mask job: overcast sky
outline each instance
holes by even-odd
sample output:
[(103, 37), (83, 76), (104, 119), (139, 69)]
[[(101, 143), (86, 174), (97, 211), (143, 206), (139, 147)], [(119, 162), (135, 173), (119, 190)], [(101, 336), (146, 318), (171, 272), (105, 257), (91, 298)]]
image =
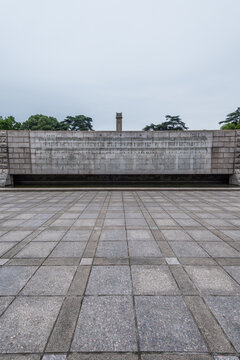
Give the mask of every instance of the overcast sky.
[(141, 130), (146, 124), (163, 122), (165, 114), (180, 115), (190, 129), (219, 129), (218, 122), (225, 119), (226, 114), (236, 109), (240, 104), (240, 0), (0, 0), (0, 116), (14, 115), (18, 121), (24, 121), (32, 114), (40, 113), (57, 117), (58, 121), (69, 115), (83, 114), (93, 118), (95, 130), (115, 130), (115, 112), (123, 112), (123, 130)]

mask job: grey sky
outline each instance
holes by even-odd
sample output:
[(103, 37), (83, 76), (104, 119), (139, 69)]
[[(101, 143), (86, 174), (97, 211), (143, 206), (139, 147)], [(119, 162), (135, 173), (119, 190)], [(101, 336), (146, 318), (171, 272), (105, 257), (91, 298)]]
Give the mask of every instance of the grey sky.
[(32, 114), (41, 113), (54, 116), (61, 120), (67, 115), (83, 114), (93, 118), (95, 130), (111, 130), (115, 128), (115, 112), (123, 112), (124, 130), (141, 130), (146, 124), (163, 122), (165, 114), (180, 115), (190, 129), (213, 129), (219, 127), (218, 121), (224, 120), (226, 114), (240, 106), (240, 0), (0, 0), (0, 116), (14, 115), (18, 121), (24, 121)]

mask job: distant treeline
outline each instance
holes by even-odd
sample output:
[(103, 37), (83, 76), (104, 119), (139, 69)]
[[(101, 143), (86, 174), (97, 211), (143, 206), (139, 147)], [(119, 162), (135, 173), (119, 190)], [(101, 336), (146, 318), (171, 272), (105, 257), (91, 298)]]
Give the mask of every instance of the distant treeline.
[[(0, 130), (60, 130), (81, 131), (85, 131), (94, 130), (92, 124), (92, 118), (83, 115), (67, 116), (64, 120), (59, 122), (55, 117), (48, 116), (40, 114), (30, 116), (24, 123), (17, 122), (13, 116), (9, 116), (4, 118), (0, 116)], [(179, 115), (174, 116), (166, 115), (164, 122), (157, 124), (153, 124), (147, 125), (142, 129), (145, 131), (153, 131), (176, 130), (187, 130), (188, 128), (184, 122), (181, 119)], [(222, 124), (221, 128), (223, 130), (240, 129), (240, 107), (238, 107), (237, 110), (227, 115), (225, 120), (219, 122), (220, 126)]]

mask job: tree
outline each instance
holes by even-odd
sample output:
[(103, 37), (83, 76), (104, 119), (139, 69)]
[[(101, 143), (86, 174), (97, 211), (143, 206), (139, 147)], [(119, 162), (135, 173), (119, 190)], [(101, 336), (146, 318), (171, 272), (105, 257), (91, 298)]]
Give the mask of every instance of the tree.
[(238, 107), (236, 111), (231, 113), (227, 115), (226, 120), (219, 122), (219, 124), (226, 124), (221, 127), (222, 130), (235, 129), (239, 129), (240, 127), (240, 107)]
[(174, 116), (166, 115), (165, 117), (166, 121), (162, 123), (158, 124), (152, 124), (148, 125), (143, 128), (144, 131), (148, 131), (150, 130), (154, 131), (173, 130), (187, 130), (188, 128), (185, 124), (180, 118), (180, 116)]
[(4, 118), (0, 116), (0, 130), (19, 130), (21, 127), (21, 123), (16, 121), (14, 117), (13, 116), (9, 116)]
[(93, 130), (92, 123), (92, 118), (84, 116), (85, 115), (78, 115), (74, 116), (67, 116), (64, 121), (63, 120), (60, 124), (67, 126), (67, 129), (73, 131), (84, 131)]
[(57, 119), (54, 117), (49, 117), (45, 115), (40, 114), (36, 114), (29, 117), (29, 119), (22, 123), (21, 130), (67, 130), (67, 127), (63, 124), (59, 123)]

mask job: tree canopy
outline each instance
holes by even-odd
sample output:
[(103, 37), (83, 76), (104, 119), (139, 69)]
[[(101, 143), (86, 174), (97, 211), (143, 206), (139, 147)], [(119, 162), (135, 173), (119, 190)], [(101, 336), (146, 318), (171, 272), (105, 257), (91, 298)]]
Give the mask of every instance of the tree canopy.
[(1, 116), (0, 117), (0, 130), (19, 130), (21, 127), (21, 123), (16, 121), (14, 117), (13, 116), (9, 116), (4, 118)]
[(36, 114), (29, 117), (29, 119), (22, 123), (21, 129), (24, 130), (67, 130), (66, 126), (65, 126), (58, 122), (58, 120), (54, 117), (44, 115), (40, 114)]
[(63, 124), (68, 127), (67, 128), (67, 129), (73, 131), (84, 131), (93, 130), (92, 122), (92, 118), (84, 116), (85, 115), (77, 115), (75, 116), (67, 116), (63, 122), (61, 123)]
[(144, 131), (155, 131), (174, 130), (187, 130), (188, 128), (182, 120), (181, 121), (179, 114), (178, 116), (174, 116), (166, 115), (165, 117), (166, 121), (159, 124), (152, 124), (148, 125), (143, 128)]
[(222, 131), (223, 130), (240, 129), (240, 107), (238, 107), (237, 110), (227, 115), (226, 119), (223, 121), (219, 122), (219, 124), (225, 124), (221, 126)]

